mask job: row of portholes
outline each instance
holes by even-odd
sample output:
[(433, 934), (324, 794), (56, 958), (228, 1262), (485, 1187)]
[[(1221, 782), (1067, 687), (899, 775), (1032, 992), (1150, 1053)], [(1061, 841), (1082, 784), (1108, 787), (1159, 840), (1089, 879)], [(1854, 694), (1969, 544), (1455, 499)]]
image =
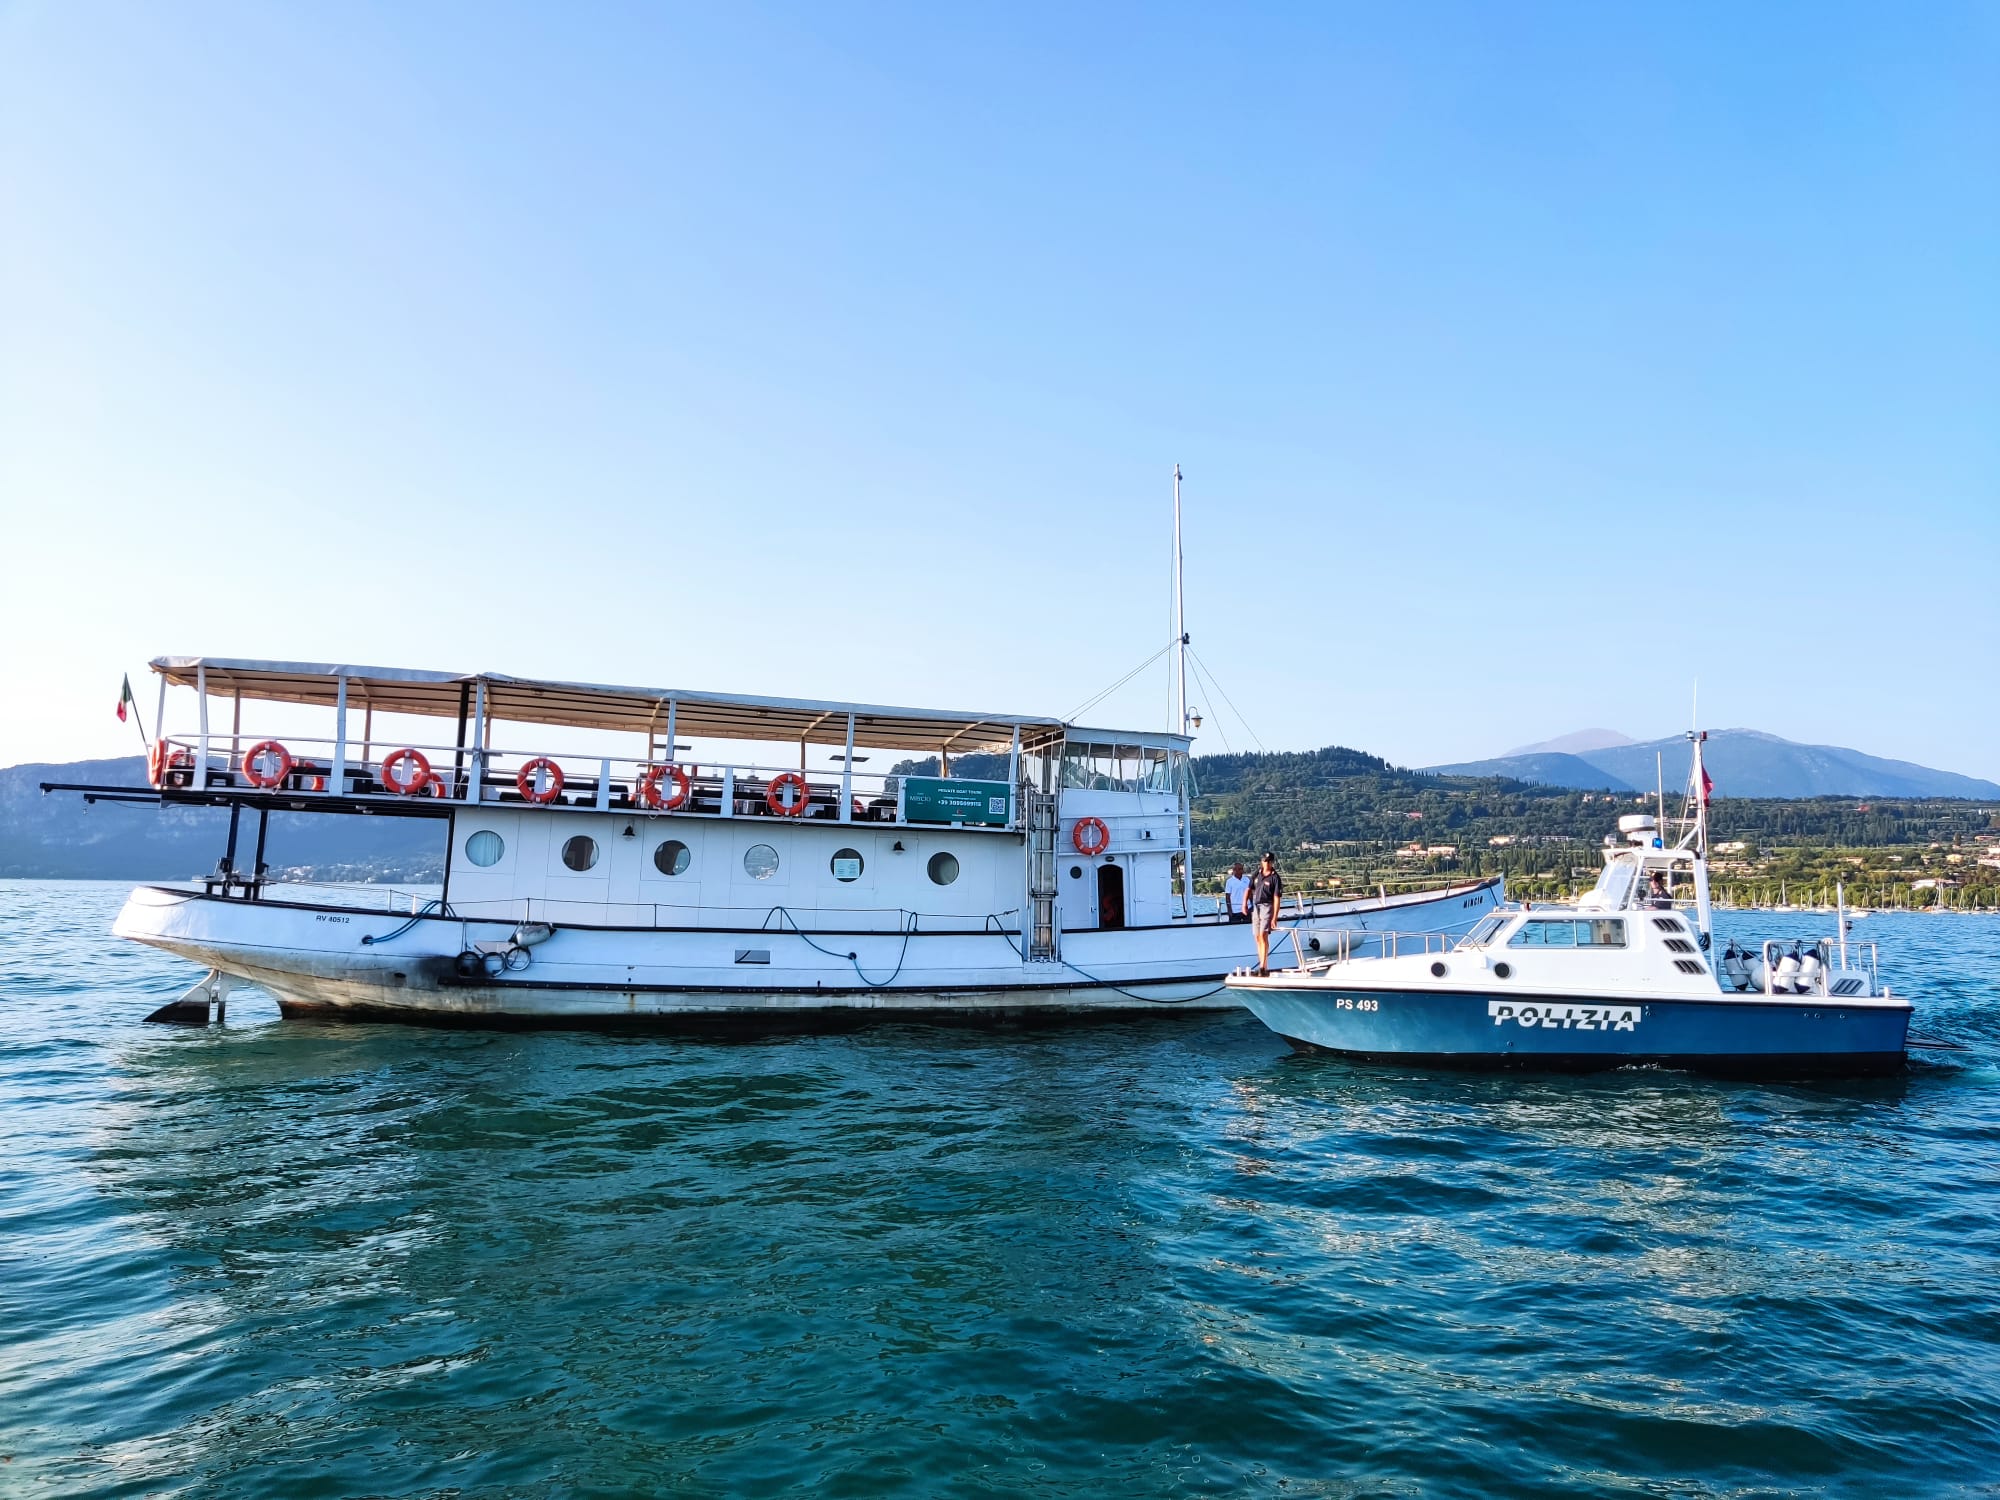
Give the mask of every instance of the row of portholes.
[[(485, 868), (495, 865), (505, 854), (505, 842), (497, 832), (481, 829), (470, 835), (465, 844), (466, 859), (474, 866)], [(685, 873), (691, 863), (691, 851), (683, 841), (669, 839), (656, 846), (652, 861), (660, 875), (674, 877)], [(563, 844), (560, 857), (565, 867), (573, 872), (584, 873), (595, 867), (599, 853), (596, 841), (587, 835), (575, 835)], [(742, 864), (746, 874), (757, 881), (772, 878), (781, 864), (774, 846), (760, 843), (745, 851)], [(829, 863), (830, 874), (843, 884), (859, 880), (866, 865), (858, 849), (843, 848), (833, 854)], [(941, 851), (932, 855), (927, 863), (927, 874), (934, 884), (947, 887), (959, 877), (960, 863), (953, 854)]]

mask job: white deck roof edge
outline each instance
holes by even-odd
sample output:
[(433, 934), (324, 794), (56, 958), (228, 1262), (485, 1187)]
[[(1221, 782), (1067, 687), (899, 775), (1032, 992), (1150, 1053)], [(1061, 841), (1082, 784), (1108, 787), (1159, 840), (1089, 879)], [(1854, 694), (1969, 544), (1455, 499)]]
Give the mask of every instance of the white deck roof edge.
[(665, 730), (667, 703), (675, 704), (676, 733), (714, 738), (839, 744), (845, 741), (847, 714), (855, 715), (857, 742), (877, 747), (960, 753), (1009, 744), (1017, 727), (1028, 744), (1044, 741), (1064, 731), (1063, 720), (1046, 716), (920, 708), (537, 679), (498, 673), (459, 673), (361, 665), (195, 656), (153, 659), (150, 667), (173, 684), (193, 687), (204, 672), (210, 694), (331, 707), (338, 701), (340, 679), (347, 680), (350, 706), (438, 717), (455, 717), (460, 710), (460, 691), (484, 682), (490, 716), (500, 720), (616, 730)]

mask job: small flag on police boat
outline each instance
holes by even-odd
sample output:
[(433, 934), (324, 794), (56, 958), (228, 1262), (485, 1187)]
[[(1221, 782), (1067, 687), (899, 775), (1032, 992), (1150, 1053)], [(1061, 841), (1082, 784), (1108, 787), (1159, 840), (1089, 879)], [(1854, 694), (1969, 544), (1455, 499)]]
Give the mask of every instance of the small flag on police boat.
[(116, 711), (118, 719), (122, 722), (128, 721), (127, 704), (136, 708), (136, 700), (133, 694), (127, 674), (124, 678)]

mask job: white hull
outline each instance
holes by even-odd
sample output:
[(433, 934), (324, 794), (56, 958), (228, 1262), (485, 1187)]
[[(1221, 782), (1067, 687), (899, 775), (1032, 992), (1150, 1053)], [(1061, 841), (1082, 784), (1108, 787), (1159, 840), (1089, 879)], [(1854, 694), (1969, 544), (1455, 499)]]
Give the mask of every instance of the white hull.
[[(1018, 933), (998, 931), (881, 932), (795, 931), (774, 920), (768, 930), (560, 926), (521, 971), (463, 980), (453, 965), (463, 950), (507, 945), (513, 923), (228, 898), (166, 887), (139, 887), (122, 910), (114, 931), (270, 991), (286, 1014), (454, 1022), (609, 1024), (876, 1013), (1003, 1015), (1025, 1013), (1239, 1008), (1221, 979), (1255, 959), (1250, 927), (1203, 918), (1121, 930), (1066, 933), (1059, 963), (1024, 963)], [(1325, 904), (1293, 921), (1303, 940), (1341, 930), (1462, 932), (1500, 904), (1499, 881), (1387, 899)]]

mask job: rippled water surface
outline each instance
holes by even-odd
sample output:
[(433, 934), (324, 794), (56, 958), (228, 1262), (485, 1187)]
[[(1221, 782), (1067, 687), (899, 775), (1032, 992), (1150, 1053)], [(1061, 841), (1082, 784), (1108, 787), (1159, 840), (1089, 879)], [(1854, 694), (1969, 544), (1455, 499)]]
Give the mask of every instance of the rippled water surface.
[[(242, 994), (220, 1029), (148, 1028), (138, 1019), (197, 976), (183, 963), (105, 937), (123, 886), (0, 882), (0, 1494), (261, 1496), (706, 1494), (1935, 1495), (2000, 1494), (2000, 919), (1886, 915), (1858, 924), (1919, 1003), (1919, 1030), (1966, 1045), (1889, 1081), (1810, 1087), (1721, 1083), (1656, 1071), (1577, 1079), (1436, 1075), (1295, 1057), (1246, 1015), (994, 1032), (905, 1025), (750, 1043), (300, 1025)], [(1731, 916), (1724, 934), (1816, 932), (1828, 918)]]

